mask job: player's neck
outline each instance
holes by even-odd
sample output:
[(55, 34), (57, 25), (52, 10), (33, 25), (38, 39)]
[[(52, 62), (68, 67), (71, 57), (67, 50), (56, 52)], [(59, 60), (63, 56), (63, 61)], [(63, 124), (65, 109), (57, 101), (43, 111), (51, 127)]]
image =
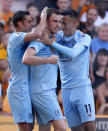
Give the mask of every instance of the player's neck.
[(69, 37), (71, 37), (76, 31), (77, 30), (73, 31), (72, 32), (68, 34), (64, 34), (64, 36)]
[(21, 30), (22, 29), (16, 28), (15, 31), (18, 32), (25, 32)]

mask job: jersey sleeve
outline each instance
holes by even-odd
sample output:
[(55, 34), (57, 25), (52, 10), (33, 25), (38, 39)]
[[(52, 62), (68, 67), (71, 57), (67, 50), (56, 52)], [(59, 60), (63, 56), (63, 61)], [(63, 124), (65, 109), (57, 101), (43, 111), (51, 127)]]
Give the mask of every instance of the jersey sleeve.
[(82, 33), (76, 40), (76, 43), (79, 44), (80, 44), (86, 47), (90, 47), (91, 45), (91, 37), (87, 34)]
[(72, 59), (76, 57), (82, 53), (86, 48), (86, 47), (80, 44), (76, 44), (73, 48), (66, 47), (55, 42), (53, 42), (52, 47), (58, 51), (59, 52), (65, 55), (69, 58)]
[(20, 43), (24, 43), (24, 39), (27, 34), (27, 33), (22, 32), (19, 32), (15, 33), (16, 37), (15, 36), (16, 41), (20, 44)]
[(28, 47), (29, 48), (34, 48), (35, 49), (37, 54), (40, 53), (38, 52), (44, 48), (44, 45), (40, 42), (39, 42), (34, 41), (30, 43)]
[(76, 57), (81, 54), (84, 50), (89, 49), (89, 48), (91, 44), (91, 37), (90, 36), (86, 34), (80, 33), (81, 34), (77, 35), (76, 40), (76, 44), (72, 47), (74, 48), (71, 48), (63, 46), (56, 42), (53, 42), (52, 47), (58, 51), (59, 52), (65, 55), (69, 58), (72, 59)]
[(16, 32), (14, 33), (10, 36), (8, 40), (8, 44), (14, 44), (16, 46), (23, 45), (21, 44), (26, 44), (24, 41), (24, 39), (27, 33), (21, 32)]

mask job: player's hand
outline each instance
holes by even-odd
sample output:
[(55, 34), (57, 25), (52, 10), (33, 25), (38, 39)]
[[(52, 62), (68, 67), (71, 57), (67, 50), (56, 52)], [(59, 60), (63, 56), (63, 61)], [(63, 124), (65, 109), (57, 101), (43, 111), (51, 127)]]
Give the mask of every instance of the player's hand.
[(49, 8), (45, 7), (42, 11), (40, 17), (42, 21), (46, 21), (47, 15), (47, 9)]
[(48, 63), (52, 64), (56, 64), (58, 61), (58, 56), (56, 55), (51, 55), (48, 59)]
[(52, 40), (55, 42), (56, 42), (56, 38), (53, 34), (52, 36)]
[(36, 40), (43, 43), (46, 45), (52, 45), (53, 41), (53, 39), (50, 39), (47, 33), (43, 33), (43, 34), (40, 39), (41, 40)]

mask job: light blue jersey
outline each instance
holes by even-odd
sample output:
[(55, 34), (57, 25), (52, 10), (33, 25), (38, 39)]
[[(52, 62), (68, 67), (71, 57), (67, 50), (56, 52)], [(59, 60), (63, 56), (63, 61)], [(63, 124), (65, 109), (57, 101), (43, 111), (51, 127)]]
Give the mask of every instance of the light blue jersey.
[[(31, 66), (30, 69), (30, 90), (32, 103), (36, 112), (37, 120), (38, 124), (42, 125), (51, 123), (54, 119), (55, 120), (63, 119), (62, 113), (58, 102), (57, 99), (56, 90), (57, 74), (57, 64), (41, 64), (43, 65), (35, 66)], [(47, 46), (42, 43), (38, 42), (31, 42), (29, 46), (29, 48), (31, 47), (35, 49), (37, 54), (36, 55), (40, 57), (49, 57), (53, 54), (52, 53), (50, 46)]]
[(15, 32), (11, 34), (8, 41), (8, 46), (7, 50), (8, 54), (8, 60), (11, 72), (12, 78), (11, 83), (10, 81), (8, 91), (13, 92), (18, 92), (25, 91), (29, 89), (28, 82), (28, 66), (27, 66), (23, 64), (22, 63), (22, 58), (25, 51), (27, 49), (28, 43), (24, 43), (24, 38), (26, 34), (26, 33), (21, 32), (23, 33), (18, 32), (18, 33)]
[(7, 93), (8, 99), (12, 114), (14, 118), (14, 120), (16, 124), (25, 122), (28, 123), (33, 123), (33, 119), (32, 108), (31, 100), (29, 92), (29, 88), (28, 73), (28, 66), (22, 64), (22, 58), (24, 53), (28, 46), (28, 43), (24, 43), (24, 38), (26, 34), (27, 33), (20, 32), (22, 33), (16, 32), (10, 35), (8, 42), (8, 49), (7, 47), (8, 55), (8, 60), (11, 72), (12, 77), (9, 83), (9, 85)]
[[(81, 86), (86, 85), (92, 83), (90, 82), (89, 73), (89, 55), (91, 39), (88, 35), (81, 33), (83, 32), (77, 31), (71, 37), (67, 37), (63, 35), (63, 31), (62, 34), (56, 35), (57, 41), (57, 43), (55, 41), (52, 46), (52, 47), (59, 51), (59, 59), (60, 72), (61, 76), (62, 88), (72, 88)], [(78, 52), (76, 51), (80, 51), (80, 50), (84, 51), (79, 55), (77, 57)], [(62, 45), (62, 47), (65, 47), (65, 49), (63, 49), (60, 47), (58, 47)], [(66, 49), (66, 47), (70, 47), (68, 48)], [(57, 45), (58, 42), (59, 45)]]
[[(43, 91), (51, 89), (56, 88), (57, 74), (57, 65), (55, 64), (42, 64), (44, 65), (35, 66), (31, 66), (30, 69), (30, 93), (36, 93), (43, 92)], [(50, 57), (52, 53), (51, 50), (50, 46), (47, 46), (40, 42), (31, 42), (28, 48), (32, 47), (36, 50), (37, 54), (37, 56), (42, 57)]]
[(62, 88), (63, 88), (62, 93), (63, 103), (64, 111), (68, 125), (70, 128), (79, 126), (86, 122), (93, 121), (95, 120), (95, 110), (94, 105), (93, 94), (90, 80), (89, 75), (89, 55), (91, 39), (88, 34), (83, 34), (82, 32), (78, 31), (77, 31), (70, 37), (66, 37), (63, 35), (63, 32), (61, 32), (62, 34), (56, 35), (57, 42), (53, 42), (53, 43), (52, 47), (56, 49), (58, 51), (59, 57), (59, 63), (61, 76)]

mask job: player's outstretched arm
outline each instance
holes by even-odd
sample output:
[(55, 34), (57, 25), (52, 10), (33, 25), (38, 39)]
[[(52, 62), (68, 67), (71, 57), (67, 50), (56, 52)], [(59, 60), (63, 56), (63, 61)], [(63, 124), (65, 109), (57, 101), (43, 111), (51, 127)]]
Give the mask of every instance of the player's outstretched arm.
[(42, 57), (36, 56), (37, 53), (35, 49), (33, 48), (29, 48), (25, 51), (22, 61), (23, 65), (24, 64), (35, 66), (37, 65), (48, 64), (56, 64), (58, 61), (58, 57), (56, 55), (52, 55), (49, 57)]
[(75, 58), (76, 57), (82, 53), (87, 47), (90, 47), (91, 39), (89, 35), (85, 35), (85, 36), (82, 41), (76, 43), (76, 45), (72, 48), (67, 47), (63, 46), (56, 42), (51, 42), (53, 41), (48, 38), (46, 38), (48, 37), (44, 35), (42, 42), (46, 44), (46, 45), (50, 45), (59, 52), (65, 55), (71, 59)]
[(32, 32), (28, 33), (27, 34), (24, 39), (24, 42), (27, 42), (32, 41), (41, 37), (45, 29), (46, 25), (47, 11), (47, 7), (45, 7), (42, 12), (41, 15), (41, 19), (39, 24), (38, 25)]
[(69, 58), (72, 59), (76, 57), (82, 53), (86, 48), (85, 46), (78, 44), (77, 44), (72, 48), (66, 47), (59, 44), (55, 42), (53, 42), (52, 47), (58, 51), (59, 52), (65, 55)]

